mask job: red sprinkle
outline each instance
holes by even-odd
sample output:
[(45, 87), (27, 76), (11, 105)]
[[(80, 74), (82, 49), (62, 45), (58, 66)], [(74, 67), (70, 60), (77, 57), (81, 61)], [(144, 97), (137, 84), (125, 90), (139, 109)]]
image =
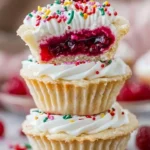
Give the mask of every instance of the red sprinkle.
[(75, 64), (77, 67), (80, 63), (81, 62), (76, 62)]
[(126, 113), (122, 112), (122, 116), (123, 115)]
[(87, 13), (88, 7), (87, 5), (84, 10), (84, 13)]
[(96, 71), (96, 74), (99, 74), (99, 71)]
[(96, 120), (96, 118), (94, 117), (91, 119)]
[(61, 18), (60, 17), (57, 21), (59, 24), (61, 22)]
[(39, 16), (37, 16), (37, 20), (41, 20), (41, 17)]
[(69, 31), (71, 28), (71, 26), (68, 26)]
[(39, 20), (36, 22), (36, 26), (39, 26), (40, 25), (40, 21)]
[(91, 15), (92, 15), (92, 12), (90, 12), (86, 14)]
[(76, 2), (75, 5), (76, 9), (79, 9), (79, 6)]
[(107, 5), (109, 8), (110, 4), (110, 3), (108, 3)]
[(101, 64), (101, 68), (104, 68), (106, 66), (103, 64)]
[(23, 146), (21, 146), (18, 144), (14, 145), (10, 145), (10, 147), (9, 145), (10, 149), (19, 150), (27, 150), (27, 148)]
[(47, 19), (47, 21), (50, 21), (52, 18), (50, 15)]
[(94, 6), (93, 8), (93, 13), (94, 15), (96, 10)]
[(119, 14), (116, 12), (114, 12), (114, 16), (117, 16)]
[(111, 13), (108, 12), (108, 15), (111, 16)]
[(104, 8), (105, 11), (107, 11), (107, 8)]
[(110, 116), (115, 116), (115, 113), (113, 112), (109, 113), (112, 115)]
[(115, 108), (112, 108), (113, 111), (115, 111)]
[(86, 118), (91, 118), (91, 116), (90, 115), (86, 115)]
[(112, 111), (108, 110), (108, 114), (109, 113)]

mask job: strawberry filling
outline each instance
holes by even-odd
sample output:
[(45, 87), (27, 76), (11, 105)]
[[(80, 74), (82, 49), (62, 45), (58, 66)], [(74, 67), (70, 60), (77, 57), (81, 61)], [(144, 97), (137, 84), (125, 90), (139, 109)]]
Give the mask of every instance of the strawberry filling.
[(71, 32), (59, 37), (55, 37), (44, 40), (43, 39), (40, 43), (40, 45), (41, 53), (40, 51), (41, 60), (44, 61), (48, 61), (54, 58), (61, 56), (61, 55), (66, 56), (73, 56), (77, 55), (82, 54), (89, 56), (96, 56), (105, 53), (115, 41), (115, 38), (111, 31), (108, 27), (102, 27), (97, 29), (90, 31), (92, 30), (83, 30), (79, 32)]

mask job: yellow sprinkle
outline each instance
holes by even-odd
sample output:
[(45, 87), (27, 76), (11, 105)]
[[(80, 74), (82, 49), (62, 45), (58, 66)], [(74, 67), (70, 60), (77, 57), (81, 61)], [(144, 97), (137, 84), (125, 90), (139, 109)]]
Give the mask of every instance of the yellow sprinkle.
[(39, 117), (35, 116), (35, 120), (39, 119), (37, 118)]
[(67, 3), (70, 5), (73, 3), (71, 1)]
[(65, 1), (64, 4), (64, 6), (67, 6), (72, 4), (72, 2), (70, 1)]
[(42, 7), (38, 6), (38, 11), (42, 11)]
[(66, 0), (64, 3), (64, 6), (68, 5), (68, 2)]
[(48, 9), (45, 13), (46, 17), (47, 16), (49, 15), (51, 11)]
[(104, 118), (105, 114), (103, 113), (101, 113), (100, 116), (102, 118)]
[(73, 120), (68, 121), (71, 123), (76, 122)]
[(48, 16), (46, 15), (44, 15), (43, 14), (42, 19), (44, 19)]
[(84, 13), (84, 17), (83, 15), (84, 19), (87, 19), (88, 15), (89, 14)]
[(110, 2), (106, 1), (103, 3), (107, 6), (109, 3)]

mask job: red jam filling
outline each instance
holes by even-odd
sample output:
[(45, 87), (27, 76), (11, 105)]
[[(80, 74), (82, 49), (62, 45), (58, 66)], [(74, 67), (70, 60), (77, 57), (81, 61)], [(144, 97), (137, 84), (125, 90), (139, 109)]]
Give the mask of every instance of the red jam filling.
[(41, 60), (44, 61), (48, 61), (54, 58), (61, 56), (61, 55), (66, 56), (74, 56), (79, 54), (83, 54), (89, 56), (96, 56), (102, 54), (108, 50), (110, 46), (114, 43), (115, 39), (115, 38), (111, 31), (108, 27), (102, 27), (97, 29), (90, 31), (92, 30), (83, 30), (79, 32), (73, 32), (67, 33), (64, 35), (63, 36), (50, 38), (40, 42), (40, 46), (41, 52), (40, 51)]

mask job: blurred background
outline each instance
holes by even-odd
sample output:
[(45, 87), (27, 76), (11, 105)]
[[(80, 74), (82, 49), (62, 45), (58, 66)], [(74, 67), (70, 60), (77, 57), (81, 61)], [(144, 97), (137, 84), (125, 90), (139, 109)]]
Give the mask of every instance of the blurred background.
[[(10, 145), (19, 142), (23, 143), (27, 142), (25, 137), (21, 134), (21, 123), (24, 119), (26, 113), (28, 113), (30, 108), (35, 107), (31, 97), (27, 88), (24, 82), (19, 75), (19, 71), (21, 67), (21, 61), (27, 57), (29, 53), (28, 49), (20, 38), (16, 36), (16, 31), (22, 23), (25, 16), (39, 5), (43, 6), (53, 1), (47, 0), (0, 0), (0, 150), (7, 150)], [(126, 36), (120, 44), (116, 57), (120, 57), (128, 64), (129, 64), (133, 71), (133, 76), (131, 80), (125, 85), (117, 99), (125, 107), (136, 114), (140, 122), (140, 126), (146, 125), (150, 125), (150, 80), (142, 80), (138, 73), (141, 66), (140, 61), (147, 72), (145, 74), (145, 78), (150, 78), (150, 22), (150, 0), (110, 0), (111, 4), (115, 7), (119, 14), (126, 17), (130, 21), (131, 27), (129, 34)], [(134, 133), (132, 138), (130, 141), (128, 150), (136, 150), (135, 145), (135, 137), (136, 133)]]

